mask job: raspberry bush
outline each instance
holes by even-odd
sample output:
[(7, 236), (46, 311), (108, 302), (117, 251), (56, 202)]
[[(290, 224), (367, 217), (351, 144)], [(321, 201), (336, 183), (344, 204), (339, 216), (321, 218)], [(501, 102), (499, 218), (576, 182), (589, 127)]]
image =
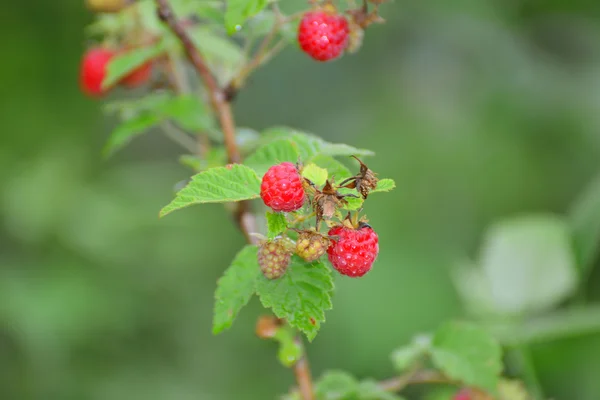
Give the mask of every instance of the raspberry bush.
[[(296, 384), (284, 397), (288, 399), (404, 399), (397, 394), (413, 384), (443, 383), (452, 389), (434, 398), (445, 399), (528, 400), (536, 392), (516, 379), (503, 378), (503, 344), (509, 342), (485, 323), (450, 321), (431, 334), (417, 335), (412, 343), (393, 351), (391, 361), (399, 376), (386, 380), (358, 379), (342, 371), (330, 370), (313, 381), (301, 335), (312, 341), (326, 322), (326, 312), (333, 307), (334, 279), (361, 278), (369, 272), (377, 274), (377, 259), (397, 238), (380, 238), (377, 233), (378, 220), (368, 221), (369, 200), (395, 188), (394, 180), (380, 176), (368, 166), (374, 152), (340, 143), (330, 143), (313, 134), (287, 127), (273, 127), (259, 133), (236, 126), (231, 104), (252, 73), (291, 43), (317, 61), (328, 61), (359, 50), (367, 27), (384, 21), (379, 14), (380, 0), (367, 0), (359, 7), (343, 7), (330, 1), (312, 2), (295, 14), (285, 14), (276, 2), (257, 0), (238, 0), (207, 2), (189, 0), (87, 1), (91, 10), (101, 12), (88, 30), (94, 43), (82, 58), (80, 77), (83, 94), (95, 97), (138, 88), (124, 100), (112, 100), (105, 108), (122, 119), (106, 144), (105, 155), (111, 155), (155, 125), (162, 127), (166, 135), (185, 150), (179, 161), (191, 169), (192, 176), (160, 212), (161, 217), (195, 204), (224, 203), (247, 241), (216, 284), (213, 329), (215, 335), (231, 328), (237, 316), (254, 295), (271, 314), (260, 318), (255, 329), (258, 337), (278, 342), (280, 363), (295, 370)], [(570, 287), (553, 286), (553, 297), (544, 292), (502, 311), (487, 292), (480, 292), (488, 283), (474, 267), (457, 271), (464, 298), (481, 307), (494, 307), (499, 315), (542, 310), (565, 297)], [(519, 247), (504, 238), (505, 230), (529, 238), (537, 223), (550, 225), (559, 248), (565, 238), (562, 223), (545, 217), (533, 221), (522, 221), (493, 229), (489, 241), (494, 244), (491, 254), (500, 246)], [(484, 247), (482, 264), (485, 268), (495, 259)]]

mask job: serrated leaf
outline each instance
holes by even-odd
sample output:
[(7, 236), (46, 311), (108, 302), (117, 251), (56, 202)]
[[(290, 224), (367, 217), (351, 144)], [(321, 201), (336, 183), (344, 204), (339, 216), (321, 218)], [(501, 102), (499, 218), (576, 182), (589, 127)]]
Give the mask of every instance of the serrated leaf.
[(334, 370), (326, 371), (316, 383), (315, 388), (315, 393), (318, 400), (325, 399), (329, 400), (340, 399), (340, 400), (349, 398), (349, 397), (357, 394), (358, 388), (358, 381), (350, 374), (344, 371)]
[(483, 389), (492, 393), (496, 393), (502, 368), (502, 354), (501, 347), (493, 337), (483, 329), (473, 324), (457, 322), (451, 322), (445, 324), (437, 330), (433, 338), (431, 351), (431, 358), (434, 365), (451, 378), (461, 381), (465, 384)]
[(313, 163), (303, 166), (302, 176), (308, 179), (316, 185), (321, 186), (326, 182), (328, 175), (328, 170), (319, 167)]
[(253, 199), (259, 197), (260, 189), (260, 181), (253, 170), (243, 165), (237, 164), (226, 167), (216, 167), (194, 175), (188, 185), (177, 193), (175, 199), (160, 211), (160, 216), (162, 217), (172, 212), (195, 204), (232, 202)]
[(257, 14), (265, 8), (268, 3), (268, 0), (227, 0), (227, 7), (225, 13), (225, 24), (228, 34), (233, 34), (238, 31), (241, 30), (243, 25), (247, 19)]
[(600, 175), (592, 182), (578, 198), (575, 202), (569, 213), (569, 222), (574, 244), (574, 249), (578, 264), (579, 269), (583, 278), (587, 277), (597, 258), (600, 247)]
[(357, 400), (403, 400), (404, 398), (394, 393), (386, 391), (380, 387), (376, 381), (372, 380), (364, 380), (359, 383), (357, 393)]
[(486, 232), (479, 262), (489, 286), (488, 293), (497, 312), (501, 314), (519, 314), (543, 311), (553, 307), (575, 291), (577, 284), (577, 274), (568, 227), (564, 219), (559, 216), (539, 214), (541, 215), (530, 215), (504, 220), (495, 224)]
[(385, 192), (388, 192), (392, 190), (396, 187), (395, 182), (391, 179), (386, 179), (388, 178), (384, 179), (380, 179), (377, 183), (377, 187), (369, 193)]
[(118, 82), (137, 68), (157, 57), (166, 50), (164, 41), (159, 41), (154, 44), (144, 47), (137, 48), (115, 56), (111, 59), (107, 67), (107, 72), (102, 84), (102, 88), (109, 88)]
[(268, 238), (272, 239), (281, 234), (287, 227), (287, 221), (285, 215), (282, 213), (271, 212), (269, 210), (266, 215), (268, 230)]
[(245, 164), (254, 169), (261, 178), (271, 166), (284, 162), (289, 162), (296, 163), (298, 160), (298, 151), (296, 146), (290, 140), (280, 139), (271, 142), (260, 147), (251, 155), (245, 160)]
[(333, 290), (333, 282), (330, 269), (320, 262), (310, 264), (293, 255), (291, 264), (283, 277), (275, 280), (269, 280), (261, 275), (256, 281), (256, 291), (264, 307), (271, 308), (277, 317), (286, 319), (289, 324), (305, 333), (309, 341), (313, 340), (319, 330), (321, 322), (325, 321), (324, 311), (332, 308), (331, 298)]
[(327, 170), (329, 176), (334, 177), (336, 182), (340, 182), (347, 178), (353, 176), (349, 169), (343, 164), (337, 160), (330, 156), (322, 155), (318, 155), (308, 160), (308, 162), (312, 162), (318, 166)]
[(217, 334), (230, 327), (240, 311), (248, 302), (254, 293), (254, 285), (257, 277), (261, 275), (259, 266), (257, 260), (257, 247), (253, 246), (247, 245), (237, 254), (229, 268), (225, 272), (223, 276), (218, 280), (215, 295), (215, 300), (213, 324), (213, 333)]
[(121, 123), (117, 127), (111, 134), (104, 148), (103, 152), (106, 156), (123, 147), (135, 137), (143, 134), (146, 130), (159, 123), (161, 120), (160, 116), (152, 114), (142, 114)]

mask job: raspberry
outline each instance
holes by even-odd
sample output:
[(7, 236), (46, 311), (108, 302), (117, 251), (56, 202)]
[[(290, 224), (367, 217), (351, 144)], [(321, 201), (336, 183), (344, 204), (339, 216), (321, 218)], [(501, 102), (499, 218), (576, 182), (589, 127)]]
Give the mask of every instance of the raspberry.
[(266, 242), (259, 247), (257, 255), (258, 262), (262, 273), (268, 279), (277, 279), (284, 275), (291, 260), (291, 253), (290, 249), (291, 245), (289, 239), (277, 239), (272, 241)]
[(289, 162), (285, 162), (280, 164), (273, 166), (266, 172), (262, 179), (261, 188), (261, 197), (266, 205), (277, 212), (289, 212), (297, 210), (303, 206), (305, 199), (305, 192), (303, 187), (303, 183), (295, 166)]
[(336, 58), (340, 56), (348, 44), (349, 26), (345, 17), (335, 13), (335, 11), (312, 11), (305, 13), (299, 25), (298, 34), (298, 39), (301, 49), (314, 59), (320, 61), (328, 61)]
[(318, 259), (325, 254), (330, 243), (329, 239), (316, 232), (306, 231), (302, 231), (299, 235), (296, 244), (296, 254), (305, 260), (305, 261), (312, 262)]
[(129, 88), (134, 88), (143, 85), (150, 77), (152, 73), (152, 62), (147, 62), (136, 69), (122, 79), (120, 83)]
[(329, 260), (335, 269), (343, 275), (354, 277), (360, 277), (366, 274), (371, 268), (379, 252), (378, 237), (371, 227), (364, 225), (357, 229), (353, 229), (342, 226), (334, 226), (329, 232), (332, 242), (327, 251)]
[(453, 400), (473, 400), (471, 396), (471, 391), (467, 389), (462, 389), (454, 395), (452, 399)]
[(83, 92), (88, 95), (94, 97), (99, 97), (105, 94), (106, 90), (102, 88), (102, 84), (107, 72), (107, 65), (114, 55), (113, 51), (101, 48), (92, 48), (85, 53), (81, 64), (80, 75), (80, 85)]

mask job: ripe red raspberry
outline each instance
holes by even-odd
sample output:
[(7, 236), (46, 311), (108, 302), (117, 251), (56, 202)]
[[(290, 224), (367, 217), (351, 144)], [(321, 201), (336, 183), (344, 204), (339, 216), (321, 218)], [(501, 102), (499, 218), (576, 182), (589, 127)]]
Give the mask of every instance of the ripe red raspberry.
[(266, 172), (262, 179), (261, 188), (261, 197), (266, 205), (277, 212), (289, 212), (297, 210), (303, 206), (305, 199), (305, 192), (303, 186), (302, 180), (295, 165), (289, 162), (283, 162), (283, 163), (273, 166)]
[(277, 279), (284, 275), (291, 260), (291, 249), (293, 245), (290, 240), (286, 238), (287, 239), (278, 239), (264, 243), (259, 247), (257, 255), (258, 262), (262, 273), (268, 279)]
[(330, 240), (315, 231), (303, 231), (299, 233), (296, 243), (296, 254), (308, 262), (312, 262), (318, 259), (325, 254), (330, 243)]
[(326, 61), (331, 60), (340, 56), (348, 44), (349, 26), (346, 18), (342, 15), (336, 14), (335, 11), (330, 12), (326, 11), (312, 11), (305, 13), (299, 25), (298, 34), (298, 39), (301, 49), (314, 59), (320, 61)]
[(379, 252), (378, 237), (371, 227), (364, 225), (358, 229), (354, 229), (343, 226), (334, 226), (329, 232), (332, 242), (327, 251), (329, 260), (335, 269), (343, 275), (351, 277), (360, 277), (366, 274), (371, 268)]
[(106, 90), (102, 88), (102, 83), (107, 73), (107, 65), (114, 55), (114, 52), (107, 49), (99, 48), (92, 48), (85, 53), (83, 57), (80, 69), (80, 85), (83, 92), (88, 95), (94, 97), (99, 97), (105, 94)]
[(131, 73), (123, 78), (120, 83), (129, 88), (134, 88), (143, 85), (150, 77), (152, 73), (152, 62), (147, 62), (131, 72)]

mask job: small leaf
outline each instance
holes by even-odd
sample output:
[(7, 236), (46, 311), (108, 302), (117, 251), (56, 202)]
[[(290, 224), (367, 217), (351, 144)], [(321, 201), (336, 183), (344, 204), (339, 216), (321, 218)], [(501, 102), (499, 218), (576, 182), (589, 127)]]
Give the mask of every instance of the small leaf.
[(297, 361), (302, 357), (303, 349), (300, 343), (296, 339), (296, 330), (286, 325), (277, 330), (273, 338), (275, 340), (279, 342), (278, 360), (286, 367), (290, 367), (296, 364)]
[(388, 192), (392, 190), (396, 187), (395, 182), (391, 179), (380, 179), (377, 183), (377, 187), (369, 193), (384, 192)]
[(308, 160), (308, 162), (311, 162), (322, 168), (326, 169), (328, 171), (328, 175), (334, 178), (336, 182), (340, 182), (347, 178), (353, 176), (349, 169), (343, 164), (337, 160), (330, 156), (322, 155), (318, 155)]
[(247, 19), (257, 14), (267, 6), (268, 2), (267, 0), (228, 0), (225, 15), (225, 24), (228, 34), (232, 34), (241, 29)]
[(577, 258), (579, 269), (583, 278), (587, 277), (597, 258), (600, 247), (600, 177), (599, 175), (578, 198), (572, 208), (569, 214), (569, 221), (573, 239), (575, 254)]
[(237, 254), (231, 265), (225, 272), (218, 282), (215, 294), (215, 301), (213, 325), (213, 333), (217, 334), (230, 327), (240, 311), (248, 302), (254, 293), (254, 284), (258, 276), (261, 275), (257, 260), (257, 248), (254, 246), (247, 245)]
[(176, 210), (196, 204), (209, 203), (216, 203), (231, 202), (254, 199), (259, 197), (260, 187), (260, 181), (253, 170), (243, 165), (237, 164), (226, 167), (216, 167), (194, 175), (188, 185), (177, 193), (175, 199), (160, 211), (160, 216), (162, 217)]
[(369, 150), (356, 148), (345, 144), (330, 143), (323, 141), (321, 150), (321, 154), (332, 156), (349, 156), (353, 155), (358, 156), (371, 156), (375, 154), (375, 153)]
[(483, 329), (473, 324), (455, 322), (451, 322), (444, 325), (436, 331), (432, 341), (431, 356), (434, 365), (447, 375), (468, 385), (480, 388), (492, 393), (496, 393), (502, 366), (502, 353), (501, 348), (494, 338)]
[(402, 373), (411, 367), (429, 351), (431, 346), (431, 337), (427, 335), (422, 335), (415, 337), (411, 344), (399, 348), (394, 351), (391, 356), (393, 364), (397, 372)]
[(374, 380), (369, 379), (359, 382), (357, 393), (358, 391), (357, 400), (403, 400), (404, 398), (400, 396), (390, 392), (386, 391), (380, 387), (378, 383)]
[(284, 162), (289, 162), (296, 163), (298, 160), (298, 151), (295, 145), (289, 140), (282, 139), (280, 140), (273, 141), (260, 147), (251, 155), (245, 160), (245, 164), (254, 169), (257, 173), (257, 175), (262, 177), (271, 166)]
[(328, 172), (326, 169), (318, 167), (318, 166), (312, 163), (305, 166), (302, 171), (302, 176), (308, 179), (315, 184), (319, 186), (324, 185), (326, 181), (328, 176)]
[(321, 322), (325, 321), (324, 311), (332, 308), (331, 299), (333, 288), (333, 282), (330, 269), (320, 262), (310, 264), (303, 261), (298, 257), (294, 256), (287, 271), (283, 277), (275, 280), (268, 280), (262, 275), (257, 279), (256, 291), (264, 307), (271, 308), (277, 317), (286, 319), (289, 324), (305, 333), (309, 341), (313, 340), (319, 330)]
[(103, 154), (107, 156), (120, 149), (130, 142), (133, 138), (142, 134), (151, 127), (159, 123), (161, 119), (159, 116), (151, 114), (142, 114), (121, 123), (111, 134), (103, 150)]
[(217, 35), (213, 28), (199, 25), (189, 30), (190, 36), (195, 45), (209, 62), (213, 62), (217, 61), (228, 64), (232, 66), (238, 66), (244, 59), (244, 55), (242, 50), (235, 42), (228, 38)]
[(346, 399), (357, 394), (358, 388), (358, 382), (354, 377), (345, 371), (331, 370), (324, 373), (321, 378), (317, 381), (315, 390), (317, 399)]
[(268, 227), (268, 238), (272, 239), (281, 234), (287, 227), (287, 221), (285, 215), (282, 213), (270, 212), (269, 210), (266, 214), (267, 223)]
[(196, 132), (207, 130), (213, 127), (213, 122), (209, 112), (204, 104), (196, 96), (188, 95), (181, 95), (167, 100), (161, 103), (156, 104), (152, 111), (161, 114), (164, 118), (168, 118), (173, 120), (184, 129), (189, 131)]
[(165, 51), (165, 46), (163, 40), (156, 43), (145, 47), (137, 48), (115, 56), (110, 61), (107, 68), (107, 73), (102, 83), (102, 88), (108, 88), (112, 86), (139, 67), (155, 58)]

